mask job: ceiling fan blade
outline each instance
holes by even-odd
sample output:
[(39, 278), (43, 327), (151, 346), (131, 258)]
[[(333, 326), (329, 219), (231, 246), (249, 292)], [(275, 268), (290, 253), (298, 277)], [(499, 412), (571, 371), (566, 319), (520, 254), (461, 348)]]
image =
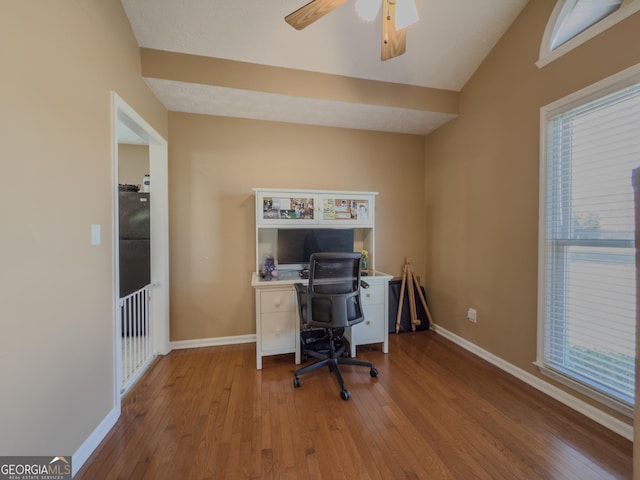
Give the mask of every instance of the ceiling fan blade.
[(382, 36), (381, 59), (384, 61), (404, 54), (406, 50), (406, 29), (396, 30), (395, 23), (395, 11), (396, 7), (395, 2), (391, 3), (390, 0), (383, 0), (382, 31)]
[(300, 30), (322, 17), (347, 1), (348, 0), (314, 0), (307, 4), (285, 17), (286, 22), (298, 30)]

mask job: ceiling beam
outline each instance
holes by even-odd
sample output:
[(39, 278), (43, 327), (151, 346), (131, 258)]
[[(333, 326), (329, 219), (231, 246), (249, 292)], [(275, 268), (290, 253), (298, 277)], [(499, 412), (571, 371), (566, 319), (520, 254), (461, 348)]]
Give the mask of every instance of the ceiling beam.
[(199, 84), (318, 99), (402, 108), (458, 115), (459, 111), (459, 93), (455, 91), (363, 79), (241, 62), (230, 60), (142, 48), (141, 53), (142, 77), (153, 78)]

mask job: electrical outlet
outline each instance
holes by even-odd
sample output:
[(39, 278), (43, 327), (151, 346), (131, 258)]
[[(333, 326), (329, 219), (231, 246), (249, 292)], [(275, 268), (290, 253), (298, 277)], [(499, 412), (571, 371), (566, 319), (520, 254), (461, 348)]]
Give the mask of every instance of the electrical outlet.
[(478, 322), (477, 321), (477, 312), (475, 309), (471, 308), (469, 308), (467, 314), (467, 316), (468, 320), (474, 323)]

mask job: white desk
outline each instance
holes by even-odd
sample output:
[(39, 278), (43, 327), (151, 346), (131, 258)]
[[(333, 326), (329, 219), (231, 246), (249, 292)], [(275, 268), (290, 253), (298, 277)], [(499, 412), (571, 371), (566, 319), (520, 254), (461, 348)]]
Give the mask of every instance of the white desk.
[[(294, 286), (295, 282), (306, 284), (307, 280), (299, 277), (297, 271), (278, 271), (279, 279), (267, 281), (261, 278), (257, 272), (252, 274), (251, 286), (255, 289), (256, 309), (256, 369), (262, 369), (262, 358), (266, 356), (287, 353), (295, 353), (295, 363), (299, 364), (301, 360), (300, 335), (300, 323)], [(371, 287), (360, 290), (365, 320), (361, 323), (345, 330), (345, 337), (350, 341), (350, 356), (356, 357), (356, 347), (363, 344), (382, 343), (382, 351), (388, 354), (388, 284), (392, 277), (380, 271), (361, 278)]]

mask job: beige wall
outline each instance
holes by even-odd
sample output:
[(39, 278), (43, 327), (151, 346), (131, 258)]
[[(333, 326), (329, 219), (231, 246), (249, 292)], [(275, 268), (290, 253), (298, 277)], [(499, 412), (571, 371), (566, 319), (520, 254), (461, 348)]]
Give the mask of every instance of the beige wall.
[(144, 175), (149, 174), (150, 169), (149, 160), (149, 147), (141, 145), (118, 144), (118, 180), (119, 184), (136, 185), (140, 186), (140, 191), (143, 191), (143, 179)]
[[(533, 362), (536, 358), (537, 266), (539, 142), (539, 109), (546, 104), (639, 62), (640, 49), (636, 48), (640, 26), (640, 13), (633, 16), (563, 57), (541, 69), (535, 66), (545, 26), (555, 4), (554, 0), (536, 0), (529, 3), (461, 92), (459, 117), (426, 138), (427, 244), (428, 291), (435, 320), (439, 325), (524, 370), (537, 375)], [(478, 322), (474, 324), (465, 319), (468, 307), (477, 308)]]
[(252, 187), (378, 191), (376, 207), (376, 268), (399, 276), (405, 256), (411, 256), (417, 273), (424, 275), (425, 212), (424, 207), (424, 138), (419, 136), (381, 133), (196, 115), (171, 112), (169, 148), (170, 207), (171, 341), (250, 334), (255, 333), (254, 293), (250, 285), (250, 276), (255, 267), (255, 207)]
[[(0, 7), (0, 64), (2, 68), (2, 87), (0, 91), (0, 216), (2, 227), (0, 238), (0, 384), (0, 454), (70, 455), (76, 451), (114, 406), (114, 340), (112, 225), (112, 178), (111, 89), (115, 91), (164, 136), (167, 132), (167, 113), (141, 80), (139, 50), (119, 0), (59, 0), (54, 2), (29, 0), (2, 0)], [(91, 223), (102, 225), (102, 244), (96, 247), (90, 244)]]
[[(377, 268), (399, 276), (404, 256), (411, 256), (418, 275), (427, 274), (429, 301), (438, 324), (534, 374), (537, 251), (538, 113), (541, 106), (640, 61), (640, 52), (636, 47), (640, 21), (638, 14), (540, 71), (533, 65), (553, 0), (536, 0), (528, 6), (460, 94), (460, 118), (424, 139), (417, 136), (345, 130), (173, 113), (168, 115), (140, 78), (140, 54), (119, 0), (3, 0), (0, 10), (0, 57), (3, 87), (0, 92), (0, 148), (2, 164), (0, 179), (0, 306), (0, 379), (3, 388), (0, 396), (1, 454), (73, 454), (114, 406), (112, 204), (111, 89), (115, 91), (166, 138), (170, 127), (171, 340), (182, 340), (255, 333), (253, 292), (248, 282), (255, 263), (253, 186), (377, 191)], [(90, 224), (102, 225), (102, 245), (90, 246)], [(464, 312), (471, 306), (478, 309), (478, 325), (467, 323)]]

